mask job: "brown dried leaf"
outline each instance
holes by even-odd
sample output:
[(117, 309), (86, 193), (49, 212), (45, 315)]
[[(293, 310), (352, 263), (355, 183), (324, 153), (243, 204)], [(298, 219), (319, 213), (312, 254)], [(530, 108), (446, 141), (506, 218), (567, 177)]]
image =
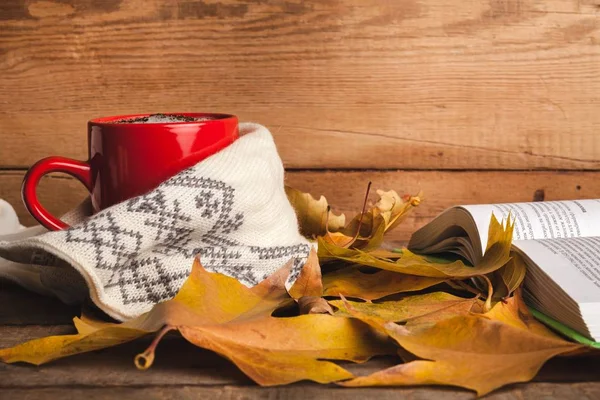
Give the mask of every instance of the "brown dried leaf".
[(327, 231), (332, 232), (337, 232), (345, 226), (345, 216), (342, 214), (336, 215), (330, 211), (328, 203), (323, 195), (317, 201), (311, 194), (302, 192), (286, 185), (285, 189), (287, 196), (296, 213), (299, 224), (300, 231), (305, 237), (312, 238), (325, 235)]
[(289, 291), (290, 296), (296, 300), (301, 314), (315, 314), (324, 313), (333, 314), (333, 311), (328, 303), (322, 298), (323, 288), (321, 272), (316, 251), (313, 248), (299, 276), (292, 287)]
[(526, 264), (520, 255), (515, 252), (511, 252), (511, 260), (502, 268), (494, 272), (494, 277), (497, 283), (495, 286), (494, 297), (498, 299), (509, 297), (515, 290), (520, 287), (525, 277), (526, 271)]
[(298, 299), (305, 296), (314, 296), (318, 297), (322, 296), (323, 291), (323, 287), (321, 271), (317, 254), (314, 248), (312, 248), (308, 258), (300, 273), (300, 274), (289, 291), (290, 296), (295, 299)]
[(298, 305), (300, 314), (328, 314), (332, 315), (334, 314), (333, 310), (329, 304), (324, 298), (316, 296), (305, 296), (298, 299)]

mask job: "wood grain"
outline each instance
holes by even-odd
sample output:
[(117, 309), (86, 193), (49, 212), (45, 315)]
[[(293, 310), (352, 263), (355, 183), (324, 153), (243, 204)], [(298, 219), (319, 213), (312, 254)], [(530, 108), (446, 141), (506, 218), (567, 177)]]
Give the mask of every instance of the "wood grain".
[[(183, 398), (187, 396), (230, 399), (253, 398), (383, 398), (405, 398), (433, 399), (442, 396), (452, 399), (470, 399), (473, 395), (467, 391), (443, 388), (345, 389), (305, 382), (277, 388), (258, 388), (231, 363), (213, 353), (193, 346), (174, 333), (161, 341), (153, 367), (148, 371), (139, 371), (133, 366), (132, 359), (149, 345), (151, 337), (144, 338), (131, 343), (100, 351), (73, 356), (38, 367), (16, 364), (0, 364), (0, 390), (3, 398), (50, 398), (60, 390), (70, 399), (91, 398)], [(559, 399), (595, 398), (600, 389), (600, 372), (596, 367), (597, 357), (582, 357), (577, 359), (556, 358), (546, 364), (535, 379), (539, 382), (549, 381), (574, 382), (570, 384), (533, 383), (525, 385), (512, 385), (488, 396), (492, 399), (514, 399), (541, 398), (533, 395)], [(27, 326), (0, 326), (0, 347), (12, 346), (38, 337), (69, 334), (73, 332), (72, 326), (62, 325), (48, 326), (31, 325)], [(344, 367), (350, 369), (355, 375), (365, 375), (394, 365), (399, 361), (392, 357), (380, 357), (363, 364), (342, 363)], [(32, 314), (37, 314), (44, 307), (40, 305), (29, 308)], [(13, 303), (21, 298), (13, 290)], [(1, 303), (0, 311), (5, 311), (9, 303)]]
[[(403, 224), (390, 234), (389, 240), (403, 241), (408, 239), (413, 231), (426, 223), (450, 206), (466, 204), (531, 201), (543, 195), (545, 200), (558, 200), (584, 198), (600, 198), (600, 172), (555, 172), (543, 171), (531, 172), (509, 171), (406, 171), (292, 171), (287, 173), (286, 184), (310, 193), (314, 196), (325, 195), (335, 212), (343, 212), (352, 217), (360, 211), (368, 181), (373, 182), (373, 189), (396, 190), (400, 193), (409, 193), (416, 194), (420, 189), (425, 192), (425, 200)], [(41, 202), (58, 215), (77, 205), (85, 196), (85, 189), (74, 179), (51, 175), (43, 179), (38, 191)], [(5, 199), (15, 206), (24, 224), (28, 225), (34, 222), (23, 206), (20, 199), (20, 186), (24, 171), (0, 171), (0, 197)], [(372, 191), (371, 198), (376, 199), (375, 190)]]
[[(82, 354), (58, 360), (50, 364), (36, 367), (19, 364), (0, 364), (0, 389), (3, 395), (9, 389), (21, 390), (27, 388), (35, 393), (40, 388), (69, 388), (69, 393), (75, 393), (79, 389), (91, 390), (110, 387), (116, 393), (124, 387), (151, 388), (158, 390), (166, 388), (176, 391), (178, 387), (193, 387), (197, 393), (214, 394), (216, 389), (232, 391), (240, 396), (245, 391), (251, 396), (274, 396), (278, 398), (294, 398), (301, 391), (335, 395), (341, 393), (333, 390), (333, 386), (320, 386), (310, 383), (301, 383), (279, 388), (259, 389), (232, 364), (214, 353), (195, 347), (184, 340), (177, 334), (170, 334), (161, 341), (153, 367), (148, 371), (140, 371), (134, 368), (132, 361), (134, 356), (146, 349), (152, 339), (151, 335), (133, 342), (100, 351)], [(20, 304), (28, 296), (28, 312), (31, 316), (30, 321), (55, 319), (57, 325), (20, 325), (23, 319), (17, 318), (17, 326), (5, 325), (11, 323), (4, 320), (0, 326), (0, 348), (12, 346), (33, 339), (50, 335), (65, 335), (75, 332), (72, 324), (67, 325), (62, 322), (66, 316), (72, 317), (72, 312), (56, 305), (50, 311), (45, 299), (30, 295), (22, 289), (12, 288), (5, 296), (0, 304), (0, 313), (5, 313), (10, 308)], [(600, 371), (596, 368), (597, 358), (592, 355), (578, 358), (556, 358), (547, 363), (536, 377), (536, 381), (577, 382), (588, 381), (597, 383), (573, 384), (574, 394), (584, 390), (599, 391)], [(378, 357), (364, 364), (340, 363), (356, 375), (366, 375), (398, 364), (398, 359), (394, 357)], [(563, 385), (545, 385), (512, 386), (497, 393), (520, 393), (524, 390), (531, 394), (530, 387), (559, 389)], [(462, 396), (467, 391), (455, 391), (427, 388), (416, 391), (427, 398), (435, 394), (447, 393), (451, 396)], [(357, 393), (380, 393), (386, 398), (387, 389), (343, 390), (346, 395), (353, 396)], [(132, 394), (138, 389), (128, 388)], [(107, 397), (109, 392), (98, 392)], [(396, 389), (399, 394), (403, 389)]]
[(85, 121), (93, 117), (122, 113), (195, 110), (230, 112), (271, 127), (288, 168), (375, 169), (600, 169), (600, 135), (600, 0), (497, 0), (481, 1), (407, 0), (388, 2), (373, 0), (284, 1), (182, 0), (168, 2), (156, 0), (106, 0), (99, 2), (67, 0), (35, 1), (13, 0), (0, 4), (0, 166), (26, 167), (43, 156), (58, 154), (78, 158), (86, 157)]
[[(393, 400), (399, 399), (414, 400), (432, 400), (442, 398), (449, 400), (471, 400), (475, 397), (471, 392), (444, 388), (384, 388), (346, 389), (329, 386), (323, 387), (300, 385), (266, 388), (230, 386), (203, 387), (183, 385), (175, 386), (127, 387), (109, 388), (72, 388), (67, 391), (61, 388), (8, 389), (1, 392), (11, 400), (35, 400), (43, 398), (58, 398), (66, 400), (77, 400), (85, 398), (90, 400), (103, 399), (159, 400), (174, 399), (215, 399), (230, 400), (275, 399), (303, 400), (309, 398), (339, 400), (353, 399), (360, 400), (366, 399)], [(594, 399), (600, 397), (600, 384), (596, 383), (564, 384), (550, 383), (537, 383), (525, 385), (516, 385), (485, 396), (486, 400), (536, 400), (541, 398), (549, 400), (567, 400)]]

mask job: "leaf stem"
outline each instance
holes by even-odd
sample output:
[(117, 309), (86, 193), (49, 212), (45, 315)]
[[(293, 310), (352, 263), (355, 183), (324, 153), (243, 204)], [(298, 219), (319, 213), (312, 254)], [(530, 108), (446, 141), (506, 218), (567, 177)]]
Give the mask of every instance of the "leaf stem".
[(151, 367), (153, 363), (155, 356), (155, 351), (158, 345), (158, 344), (167, 332), (177, 329), (175, 327), (170, 325), (166, 325), (159, 331), (150, 345), (144, 352), (139, 354), (134, 358), (134, 362), (136, 366), (139, 370), (145, 370)]
[(343, 247), (347, 247), (354, 243), (358, 238), (360, 234), (360, 230), (362, 226), (364, 216), (366, 212), (366, 209), (368, 198), (370, 191), (372, 183), (373, 182), (369, 181), (365, 195), (365, 196), (361, 213), (357, 228), (357, 230), (353, 238), (347, 243), (342, 246)]
[(478, 275), (481, 277), (487, 282), (488, 286), (488, 292), (485, 304), (485, 311), (487, 312), (491, 310), (492, 306), (493, 286), (489, 278), (485, 275)]

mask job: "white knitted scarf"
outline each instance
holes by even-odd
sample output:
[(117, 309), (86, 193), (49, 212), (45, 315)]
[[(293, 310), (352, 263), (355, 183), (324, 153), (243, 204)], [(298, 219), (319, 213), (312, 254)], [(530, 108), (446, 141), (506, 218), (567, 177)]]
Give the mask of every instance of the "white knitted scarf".
[(39, 227), (18, 232), (12, 236), (0, 236), (0, 256), (6, 259), (0, 273), (20, 283), (23, 272), (37, 274), (44, 290), (70, 302), (80, 301), (89, 296), (98, 307), (114, 318), (121, 320), (133, 318), (151, 309), (154, 304), (173, 298), (189, 274), (195, 256), (199, 256), (203, 268), (236, 278), (248, 287), (256, 284), (291, 260), (294, 264), (287, 285), (291, 285), (296, 278), (310, 251), (310, 243), (299, 234), (297, 219), (284, 191), (284, 169), (270, 132), (264, 126), (244, 122), (240, 127), (241, 137), (227, 148), (169, 179), (152, 191), (89, 216), (89, 201), (63, 218), (73, 226), (63, 231), (47, 232)]

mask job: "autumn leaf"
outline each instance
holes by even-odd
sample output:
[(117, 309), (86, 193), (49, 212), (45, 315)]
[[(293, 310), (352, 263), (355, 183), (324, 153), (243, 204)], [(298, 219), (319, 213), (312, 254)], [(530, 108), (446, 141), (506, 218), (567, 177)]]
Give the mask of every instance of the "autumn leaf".
[(512, 297), (498, 303), (488, 312), (484, 314), (487, 318), (507, 324), (516, 328), (524, 330), (528, 332), (554, 339), (561, 339), (561, 337), (539, 322), (531, 313), (523, 300), (521, 291), (519, 288)]
[(247, 375), (256, 382), (265, 386), (286, 384), (306, 379), (322, 383), (333, 382), (353, 377), (351, 373), (331, 362), (322, 360), (345, 360), (357, 362), (365, 361), (375, 355), (393, 354), (394, 350), (389, 343), (375, 333), (373, 329), (357, 321), (346, 318), (339, 318), (327, 315), (313, 314), (287, 318), (276, 318), (272, 317), (212, 326), (180, 327), (181, 334), (189, 341), (197, 346), (217, 352), (232, 361)]
[[(335, 239), (329, 238), (327, 235), (321, 239), (330, 244), (347, 248), (352, 247), (367, 252), (374, 250), (379, 248), (383, 242), (384, 234), (400, 224), (414, 207), (419, 205), (424, 194), (420, 193), (416, 196), (411, 196), (407, 195), (401, 198), (394, 190), (386, 191), (378, 190), (379, 199), (369, 210), (365, 210), (367, 198), (363, 206), (363, 211), (352, 219), (345, 228), (340, 231)], [(341, 234), (353, 239), (345, 243), (342, 241)]]
[[(285, 291), (285, 282), (289, 272), (289, 264), (253, 288), (247, 288), (235, 279), (216, 273), (208, 273), (196, 260), (191, 274), (177, 296), (172, 300), (157, 305), (148, 313), (125, 323), (113, 323), (97, 320), (87, 314), (73, 321), (79, 334), (41, 338), (7, 349), (0, 350), (0, 358), (5, 362), (24, 361), (38, 365), (61, 357), (108, 347), (135, 339), (153, 332), (158, 332), (149, 349), (135, 357), (135, 364), (143, 370), (152, 365), (159, 342), (168, 331), (177, 330), (192, 344), (212, 350), (230, 359), (251, 378), (263, 385), (278, 385), (306, 379), (324, 383), (352, 378), (352, 373), (326, 359), (362, 362), (376, 355), (393, 354), (395, 350), (388, 340), (380, 335), (372, 328), (354, 319), (339, 318), (328, 315), (312, 314), (283, 318), (270, 316), (274, 311), (295, 301)], [(320, 288), (318, 264), (314, 252), (302, 272), (299, 285), (289, 291), (300, 296), (299, 300), (316, 297)]]
[[(368, 204), (368, 189), (362, 211), (345, 225), (345, 216), (332, 214), (327, 200), (322, 196), (317, 200), (309, 194), (286, 187), (287, 197), (296, 211), (302, 235), (318, 241), (318, 251), (312, 250), (295, 283), (287, 291), (285, 284), (289, 277), (291, 262), (256, 286), (248, 288), (233, 278), (204, 270), (196, 259), (191, 274), (175, 298), (155, 306), (150, 312), (124, 323), (106, 322), (86, 313), (73, 321), (78, 334), (37, 339), (0, 351), (0, 360), (9, 363), (21, 361), (39, 365), (62, 357), (117, 345), (154, 333), (153, 343), (133, 360), (139, 369), (148, 369), (153, 363), (156, 349), (167, 332), (178, 331), (190, 344), (213, 351), (228, 359), (253, 380), (263, 386), (281, 385), (304, 380), (326, 383), (334, 382), (347, 387), (421, 385), (451, 385), (471, 389), (482, 395), (506, 384), (530, 380), (547, 360), (557, 355), (571, 355), (582, 351), (583, 347), (564, 340), (533, 317), (521, 297), (521, 287), (525, 273), (525, 264), (519, 255), (511, 252), (513, 225), (510, 219), (503, 225), (492, 214), (485, 254), (472, 266), (458, 256), (416, 254), (406, 249), (388, 251), (382, 245), (386, 234), (399, 225), (422, 200), (422, 194), (401, 196), (395, 191), (377, 191), (378, 201)], [(377, 355), (399, 355), (405, 363), (362, 377), (356, 377), (334, 361), (364, 362)], [(452, 292), (433, 291), (435, 284)], [(347, 297), (366, 301), (349, 301)]]
[(508, 222), (505, 227), (492, 215), (490, 226), (490, 238), (487, 249), (482, 259), (473, 267), (466, 265), (463, 261), (459, 260), (450, 263), (433, 261), (426, 256), (417, 255), (404, 248), (402, 257), (396, 260), (378, 257), (358, 249), (340, 248), (319, 239), (319, 258), (323, 260), (341, 260), (356, 264), (364, 265), (389, 271), (412, 275), (436, 278), (466, 278), (490, 273), (504, 266), (510, 259), (513, 225)]
[(394, 190), (386, 191), (378, 190), (377, 193), (380, 197), (375, 207), (381, 214), (386, 222), (385, 232), (389, 231), (399, 225), (406, 217), (412, 209), (420, 205), (423, 199), (423, 192), (419, 192), (416, 196), (405, 195), (402, 199)]
[(350, 266), (328, 273), (323, 276), (323, 296), (338, 296), (342, 295), (346, 297), (359, 298), (365, 300), (373, 300), (397, 293), (418, 291), (435, 285), (445, 281), (443, 278), (434, 278), (409, 275), (383, 270), (376, 270), (376, 272), (366, 273), (361, 271), (364, 267), (360, 265), (350, 265)]
[[(356, 312), (363, 316), (376, 317), (386, 322), (405, 322), (423, 317), (429, 317), (434, 320), (439, 321), (457, 315), (461, 315), (468, 314), (474, 305), (478, 300), (475, 298), (464, 298), (443, 292), (436, 292), (419, 295), (408, 296), (396, 301), (386, 301), (377, 303), (357, 302), (345, 300), (333, 300), (329, 303), (338, 309), (334, 315), (341, 316), (354, 316)], [(450, 309), (449, 313), (442, 312)]]
[(574, 351), (582, 346), (561, 339), (542, 334), (519, 319), (518, 302), (506, 303), (498, 302), (488, 314), (475, 314), (461, 315), (441, 320), (428, 328), (404, 326), (391, 322), (383, 322), (348, 306), (349, 311), (355, 317), (360, 319), (392, 337), (403, 349), (422, 359), (403, 364), (340, 384), (347, 387), (368, 386), (440, 385), (460, 386), (476, 391), (478, 395), (482, 395), (507, 384), (531, 380), (547, 360), (557, 355)]
[(516, 290), (520, 287), (525, 277), (526, 271), (526, 265), (521, 255), (515, 252), (511, 252), (511, 259), (505, 266), (494, 272), (491, 277), (494, 283), (494, 298), (497, 299), (507, 298)]
[(9, 348), (0, 350), (0, 360), (6, 363), (25, 362), (36, 365), (40, 365), (56, 359), (72, 355), (101, 349), (113, 346), (134, 340), (151, 332), (114, 326), (111, 326), (89, 332), (72, 335), (52, 336), (34, 340)]
[(321, 271), (316, 251), (312, 248), (307, 261), (301, 271), (299, 276), (289, 291), (290, 296), (296, 300), (301, 314), (320, 313), (328, 313), (332, 315), (333, 311), (325, 299), (322, 298), (323, 294), (323, 285)]
[(88, 316), (73, 319), (78, 333), (73, 335), (52, 336), (33, 340), (10, 348), (0, 350), (0, 361), (11, 363), (20, 361), (38, 365), (63, 357), (118, 345), (160, 330), (163, 326), (198, 325), (223, 323), (234, 320), (269, 315), (276, 309), (291, 301), (285, 290), (284, 283), (289, 273), (289, 264), (253, 288), (246, 287), (233, 278), (219, 274), (206, 272), (196, 261), (190, 276), (174, 299), (157, 305), (150, 311), (135, 319), (122, 323), (113, 323), (95, 320)]
[(302, 268), (300, 274), (289, 291), (290, 296), (295, 299), (307, 296), (321, 296), (323, 292), (323, 287), (321, 271), (318, 258), (315, 249), (312, 248), (305, 264)]
[(312, 238), (325, 235), (328, 232), (336, 232), (345, 227), (345, 217), (343, 214), (337, 215), (331, 212), (326, 198), (322, 196), (317, 200), (308, 193), (304, 193), (296, 189), (286, 186), (285, 189), (288, 199), (295, 210), (299, 223), (300, 231), (305, 237)]

